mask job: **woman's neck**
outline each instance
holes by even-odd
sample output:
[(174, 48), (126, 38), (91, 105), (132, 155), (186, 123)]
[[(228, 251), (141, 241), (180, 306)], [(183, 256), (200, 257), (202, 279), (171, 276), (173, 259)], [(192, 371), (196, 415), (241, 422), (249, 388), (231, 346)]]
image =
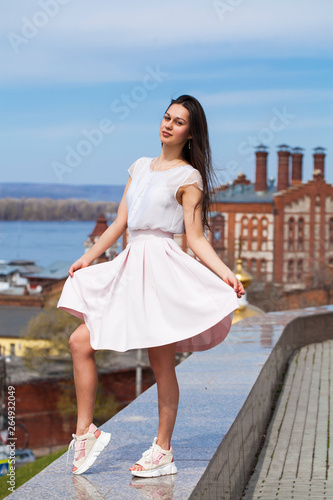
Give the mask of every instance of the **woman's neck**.
[(159, 158), (161, 162), (171, 162), (177, 160), (181, 160), (183, 159), (182, 152), (182, 147), (168, 147), (164, 145), (163, 144), (161, 153), (159, 157)]

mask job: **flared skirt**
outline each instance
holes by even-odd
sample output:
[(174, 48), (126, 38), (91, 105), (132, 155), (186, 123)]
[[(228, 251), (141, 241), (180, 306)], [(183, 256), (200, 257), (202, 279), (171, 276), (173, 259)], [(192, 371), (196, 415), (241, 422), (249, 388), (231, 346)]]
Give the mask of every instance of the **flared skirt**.
[(91, 345), (95, 350), (106, 349), (122, 352), (133, 349), (155, 347), (176, 342), (176, 352), (190, 352), (210, 349), (224, 340), (230, 330), (233, 312), (239, 305), (234, 290), (203, 264), (183, 251), (173, 239), (173, 234), (154, 229), (129, 231), (129, 240), (125, 249), (111, 261), (97, 264), (75, 271), (73, 277), (68, 277), (64, 285), (57, 307), (67, 311), (85, 321), (90, 334)]

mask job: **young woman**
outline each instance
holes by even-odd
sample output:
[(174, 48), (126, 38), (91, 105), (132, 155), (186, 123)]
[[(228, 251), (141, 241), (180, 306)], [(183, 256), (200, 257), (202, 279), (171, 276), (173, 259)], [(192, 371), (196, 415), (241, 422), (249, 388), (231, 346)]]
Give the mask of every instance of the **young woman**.
[[(204, 235), (204, 230), (208, 227), (209, 192), (212, 185), (212, 169), (206, 117), (200, 103), (192, 96), (184, 95), (171, 102), (164, 115), (160, 127), (161, 155), (156, 158), (139, 158), (128, 170), (129, 176), (115, 220), (89, 251), (72, 264), (57, 306), (84, 320), (70, 337), (78, 411), (77, 428), (70, 446), (75, 446), (75, 456), (72, 470), (76, 475), (85, 472), (108, 443), (111, 435), (96, 428), (92, 422), (97, 386), (97, 374), (94, 354), (97, 349), (108, 349), (123, 352), (131, 349), (148, 348), (149, 359), (156, 378), (158, 393), (159, 426), (157, 436), (149, 450), (129, 469), (134, 476), (149, 477), (176, 473), (171, 442), (178, 406), (179, 392), (175, 369), (175, 353), (210, 349), (224, 340), (230, 329), (233, 311), (238, 307), (238, 300), (244, 293), (243, 287), (234, 274), (220, 259)], [(129, 231), (129, 240), (125, 249), (112, 261), (91, 266), (89, 265), (124, 233), (127, 227)], [(181, 250), (172, 237), (185, 231), (189, 246), (200, 262)]]

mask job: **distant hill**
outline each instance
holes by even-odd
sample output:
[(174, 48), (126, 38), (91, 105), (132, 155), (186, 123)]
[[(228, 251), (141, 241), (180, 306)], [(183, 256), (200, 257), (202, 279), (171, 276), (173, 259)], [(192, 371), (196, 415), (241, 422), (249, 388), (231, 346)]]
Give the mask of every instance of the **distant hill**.
[(59, 184), (25, 183), (18, 183), (1, 183), (0, 188), (0, 198), (4, 198), (8, 197), (15, 198), (49, 198), (54, 200), (61, 199), (67, 199), (71, 198), (78, 199), (84, 199), (92, 202), (97, 201), (120, 202), (125, 186), (121, 185), (81, 185)]

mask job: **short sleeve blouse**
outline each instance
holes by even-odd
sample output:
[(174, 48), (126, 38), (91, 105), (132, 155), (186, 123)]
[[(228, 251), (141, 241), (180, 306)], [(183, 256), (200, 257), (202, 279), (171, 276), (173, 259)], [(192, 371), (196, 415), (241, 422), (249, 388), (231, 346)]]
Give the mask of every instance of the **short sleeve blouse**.
[(128, 226), (129, 230), (142, 229), (158, 229), (176, 234), (182, 234), (185, 229), (184, 225), (183, 208), (177, 201), (176, 196), (178, 190), (182, 185), (196, 184), (199, 189), (203, 191), (203, 183), (201, 175), (199, 171), (190, 165), (181, 165), (165, 171), (152, 171), (151, 166), (152, 158), (144, 157), (139, 159), (130, 166), (128, 170), (132, 180), (126, 195), (126, 199), (128, 215)]

